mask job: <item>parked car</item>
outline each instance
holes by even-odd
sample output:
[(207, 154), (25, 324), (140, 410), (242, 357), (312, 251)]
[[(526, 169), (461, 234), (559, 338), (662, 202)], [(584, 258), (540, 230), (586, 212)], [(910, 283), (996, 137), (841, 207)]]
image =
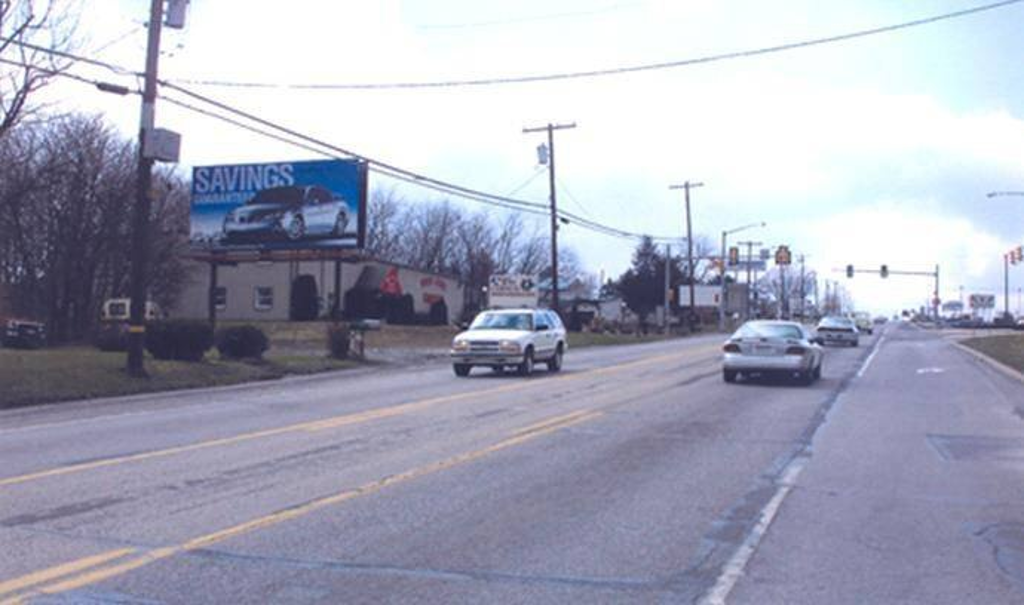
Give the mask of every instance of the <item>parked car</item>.
[(520, 375), (526, 376), (533, 372), (535, 362), (544, 361), (550, 372), (557, 372), (561, 370), (564, 355), (568, 348), (565, 327), (557, 314), (550, 310), (522, 309), (492, 310), (484, 311), (477, 315), (466, 331), (461, 332), (454, 338), (450, 354), (455, 374), (461, 377), (468, 376), (473, 366), (486, 366), (498, 371), (514, 367)]
[(723, 378), (726, 383), (734, 383), (740, 376), (773, 374), (794, 377), (807, 385), (821, 377), (824, 353), (817, 339), (802, 325), (797, 322), (756, 320), (745, 323), (723, 345)]
[(859, 345), (859, 331), (853, 320), (847, 317), (827, 316), (820, 321), (816, 329), (817, 336), (822, 344), (828, 344), (833, 343), (847, 345), (855, 347)]
[(283, 186), (265, 189), (258, 192), (243, 205), (227, 213), (223, 223), (223, 237), (228, 240), (263, 240), (284, 238), (291, 241), (301, 240), (314, 236), (341, 236), (345, 234), (350, 219), (348, 203), (323, 186)]
[(46, 329), (44, 323), (30, 320), (11, 318), (4, 321), (4, 330), (2, 334), (2, 346), (13, 348), (34, 349), (40, 348), (46, 344)]

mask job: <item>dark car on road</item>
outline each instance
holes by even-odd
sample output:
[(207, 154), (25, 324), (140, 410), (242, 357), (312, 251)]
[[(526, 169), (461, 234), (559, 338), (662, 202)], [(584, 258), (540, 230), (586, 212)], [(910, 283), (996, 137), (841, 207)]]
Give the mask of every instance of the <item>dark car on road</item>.
[(223, 226), (223, 237), (227, 240), (247, 240), (260, 241), (280, 239), (295, 241), (317, 237), (339, 237), (344, 235), (349, 222), (349, 207), (345, 200), (324, 187), (316, 186), (283, 186), (261, 190), (244, 204), (225, 215)]

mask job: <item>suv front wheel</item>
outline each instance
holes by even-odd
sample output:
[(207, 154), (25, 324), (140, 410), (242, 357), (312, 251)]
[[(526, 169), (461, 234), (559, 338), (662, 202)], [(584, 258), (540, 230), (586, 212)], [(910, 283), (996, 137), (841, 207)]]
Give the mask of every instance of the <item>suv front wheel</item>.
[(555, 373), (561, 371), (563, 360), (563, 348), (562, 344), (558, 344), (556, 350), (551, 359), (547, 361), (547, 365), (549, 372)]
[(532, 346), (525, 351), (523, 362), (520, 363), (518, 367), (518, 373), (522, 376), (528, 376), (533, 373), (534, 361), (534, 355)]

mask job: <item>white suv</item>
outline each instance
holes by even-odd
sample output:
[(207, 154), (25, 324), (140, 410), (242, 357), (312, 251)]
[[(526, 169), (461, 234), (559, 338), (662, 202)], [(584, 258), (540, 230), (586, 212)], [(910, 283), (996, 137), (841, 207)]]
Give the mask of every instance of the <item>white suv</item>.
[(536, 361), (545, 361), (550, 372), (558, 372), (561, 368), (564, 354), (567, 349), (566, 331), (558, 315), (552, 311), (533, 309), (486, 310), (477, 315), (468, 329), (454, 338), (450, 354), (455, 374), (461, 377), (468, 376), (473, 366), (486, 366), (498, 371), (514, 366), (520, 375), (530, 375)]

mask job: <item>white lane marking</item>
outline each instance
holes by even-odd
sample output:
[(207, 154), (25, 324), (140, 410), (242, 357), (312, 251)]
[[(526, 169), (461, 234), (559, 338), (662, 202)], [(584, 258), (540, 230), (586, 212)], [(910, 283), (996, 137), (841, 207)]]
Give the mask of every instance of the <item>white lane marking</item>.
[[(778, 488), (766, 505), (760, 511), (757, 522), (747, 535), (743, 542), (723, 568), (714, 585), (699, 601), (699, 605), (725, 605), (726, 600), (738, 581), (745, 573), (746, 568), (777, 515), (784, 501), (794, 488), (796, 479), (803, 470), (809, 460), (805, 452), (792, 459), (783, 470), (778, 483)], [(884, 334), (875, 343), (873, 349), (856, 375), (858, 379), (862, 377), (880, 349), (885, 338)], [(822, 423), (811, 437), (813, 441)]]
[(741, 545), (726, 564), (711, 590), (699, 601), (699, 605), (724, 605), (727, 598), (740, 578), (744, 575), (746, 567), (769, 528), (776, 517), (783, 502), (795, 486), (795, 481), (807, 463), (807, 457), (799, 456), (790, 462), (784, 471), (777, 491), (761, 511), (757, 522)]
[(862, 378), (865, 373), (870, 366), (880, 349), (885, 337), (883, 334), (876, 342), (872, 351), (864, 362), (862, 366), (858, 371), (856, 375), (858, 379)]
[(940, 374), (946, 371), (942, 368), (936, 367), (928, 367), (924, 368), (920, 368), (916, 370), (916, 374), (920, 375), (923, 374)]

